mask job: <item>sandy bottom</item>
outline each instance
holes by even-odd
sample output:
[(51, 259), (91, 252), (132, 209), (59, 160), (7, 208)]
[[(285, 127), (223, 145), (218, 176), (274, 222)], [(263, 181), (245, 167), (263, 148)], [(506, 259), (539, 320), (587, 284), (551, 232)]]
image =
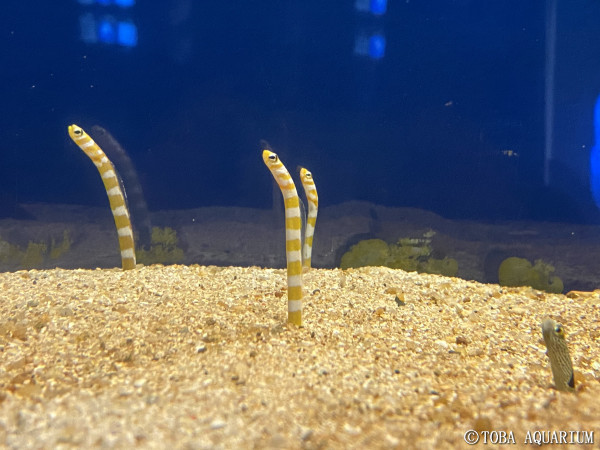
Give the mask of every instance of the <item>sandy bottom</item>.
[[(449, 448), (466, 446), (462, 436), (470, 429), (512, 432), (519, 448), (534, 431), (589, 431), (600, 441), (599, 294), (552, 295), (526, 288), (510, 288), (381, 268), (314, 270), (305, 276), (304, 328), (286, 325), (285, 270), (191, 265), (142, 267), (135, 270), (35, 270), (0, 274), (0, 443), (10, 448), (103, 447), (114, 448)], [(577, 375), (578, 391), (574, 394), (555, 391), (539, 325), (546, 315), (563, 322)]]

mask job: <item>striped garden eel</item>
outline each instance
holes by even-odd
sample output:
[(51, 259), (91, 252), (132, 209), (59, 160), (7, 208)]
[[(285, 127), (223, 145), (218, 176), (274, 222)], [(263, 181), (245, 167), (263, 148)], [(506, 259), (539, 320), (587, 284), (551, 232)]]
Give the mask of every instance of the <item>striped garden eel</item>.
[(543, 321), (542, 326), (542, 331), (545, 344), (547, 348), (547, 354), (550, 360), (551, 368), (555, 385), (558, 390), (565, 391), (574, 391), (575, 385), (572, 363), (568, 348), (566, 342), (563, 328), (561, 324), (557, 323), (553, 320), (548, 318)]
[(314, 232), (315, 228), (318, 210), (318, 196), (315, 183), (311, 172), (301, 166), (300, 171), (300, 178), (306, 197), (308, 204), (308, 212), (305, 230), (303, 250), (303, 265), (304, 271), (308, 271), (311, 267), (311, 258)]
[(302, 276), (301, 231), (301, 220), (299, 204), (299, 199), (295, 185), (288, 171), (275, 153), (265, 149), (262, 154), (265, 165), (269, 168), (283, 195), (285, 211), (286, 238), (287, 277), (288, 291), (288, 321), (298, 326), (302, 326), (302, 299), (303, 295)]
[(123, 270), (134, 269), (136, 265), (133, 233), (125, 198), (113, 165), (102, 150), (83, 129), (74, 124), (68, 127), (68, 131), (71, 138), (92, 161), (98, 170), (100, 174), (107, 193), (117, 230), (120, 248)]
[(117, 168), (124, 185), (127, 186), (127, 202), (129, 207), (130, 219), (133, 219), (133, 228), (137, 233), (137, 244), (138, 248), (150, 249), (151, 245), (152, 225), (150, 216), (138, 174), (131, 159), (125, 150), (109, 131), (95, 124), (91, 129), (95, 141), (98, 146), (103, 149), (105, 153)]

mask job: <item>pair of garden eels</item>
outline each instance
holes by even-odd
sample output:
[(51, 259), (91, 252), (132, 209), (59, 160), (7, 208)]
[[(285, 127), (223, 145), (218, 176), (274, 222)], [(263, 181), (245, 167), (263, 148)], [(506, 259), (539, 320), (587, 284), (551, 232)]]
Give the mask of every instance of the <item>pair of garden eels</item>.
[(283, 195), (285, 211), (286, 239), (287, 278), (288, 292), (288, 321), (298, 326), (302, 326), (302, 302), (303, 292), (302, 273), (310, 268), (313, 236), (317, 216), (318, 204), (318, 197), (312, 173), (302, 167), (300, 171), (301, 180), (307, 199), (308, 205), (308, 214), (306, 226), (304, 247), (302, 249), (302, 223), (300, 211), (300, 202), (296, 188), (291, 176), (277, 155), (272, 151), (265, 149), (262, 154), (264, 162), (271, 172)]

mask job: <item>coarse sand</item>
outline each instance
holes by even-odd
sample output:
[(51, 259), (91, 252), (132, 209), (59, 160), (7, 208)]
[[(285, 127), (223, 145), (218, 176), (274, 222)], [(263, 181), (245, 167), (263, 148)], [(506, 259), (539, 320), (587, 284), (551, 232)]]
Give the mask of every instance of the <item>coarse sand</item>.
[[(287, 326), (285, 270), (235, 267), (155, 265), (128, 271), (118, 269), (22, 271), (0, 275), (0, 443), (8, 448), (308, 448), (466, 448), (464, 434), (471, 429), (478, 431), (481, 441), (501, 438), (483, 431), (505, 431), (521, 448), (535, 431), (567, 431), (566, 439), (600, 438), (600, 348), (600, 294), (596, 292), (553, 295), (526, 288), (506, 288), (496, 285), (374, 267), (350, 270), (314, 269), (305, 275), (304, 327)], [(539, 325), (546, 316), (563, 323), (576, 373), (577, 393), (555, 391)]]

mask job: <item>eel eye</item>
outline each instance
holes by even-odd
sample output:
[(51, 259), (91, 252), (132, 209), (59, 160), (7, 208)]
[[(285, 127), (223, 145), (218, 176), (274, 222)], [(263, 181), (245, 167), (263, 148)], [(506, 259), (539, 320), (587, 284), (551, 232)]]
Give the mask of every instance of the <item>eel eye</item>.
[(276, 154), (270, 154), (268, 157), (270, 161), (275, 162), (279, 159), (278, 158)]
[(308, 179), (312, 179), (312, 173), (310, 172), (306, 172), (305, 174), (305, 178)]
[(563, 329), (561, 325), (559, 324), (557, 324), (554, 331), (555, 331), (555, 333), (562, 336), (563, 334)]
[(82, 130), (78, 128), (74, 130), (74, 134), (78, 136), (82, 135)]

